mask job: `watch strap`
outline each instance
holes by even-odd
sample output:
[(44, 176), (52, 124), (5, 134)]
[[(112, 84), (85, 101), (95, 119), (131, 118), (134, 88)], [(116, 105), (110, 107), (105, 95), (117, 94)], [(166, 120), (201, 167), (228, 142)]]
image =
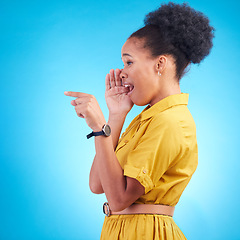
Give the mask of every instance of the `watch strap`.
[(87, 139), (91, 138), (93, 136), (97, 136), (104, 135), (104, 132), (102, 131), (98, 131), (100, 132), (91, 132), (91, 133), (87, 135)]

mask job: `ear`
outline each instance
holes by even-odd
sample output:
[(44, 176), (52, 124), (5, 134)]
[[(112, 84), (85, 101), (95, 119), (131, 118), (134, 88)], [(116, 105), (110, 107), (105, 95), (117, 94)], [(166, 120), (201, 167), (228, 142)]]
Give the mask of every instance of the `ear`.
[(156, 67), (156, 71), (162, 73), (166, 67), (168, 60), (168, 59), (165, 55), (161, 55), (157, 58)]

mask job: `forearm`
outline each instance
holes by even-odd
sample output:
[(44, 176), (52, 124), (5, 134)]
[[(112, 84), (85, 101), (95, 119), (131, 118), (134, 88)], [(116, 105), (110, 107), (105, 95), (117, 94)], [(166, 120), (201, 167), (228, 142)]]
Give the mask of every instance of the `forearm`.
[(124, 177), (122, 168), (117, 159), (113, 146), (112, 137), (99, 136), (95, 138), (96, 158), (96, 163), (99, 176), (102, 186), (103, 190), (112, 209), (118, 209), (121, 205), (123, 201), (126, 188), (126, 178)]
[(122, 114), (116, 115), (109, 114), (108, 124), (110, 125), (112, 131), (111, 135), (112, 137), (113, 146), (114, 150), (115, 150), (118, 143), (119, 138), (121, 133), (124, 122), (125, 122), (126, 114)]
[(96, 164), (96, 155), (95, 155), (91, 168), (89, 178), (89, 185), (90, 189), (93, 193), (98, 194), (104, 193), (99, 176)]
[[(113, 148), (115, 149), (117, 145), (121, 132), (126, 116), (127, 115), (121, 114), (123, 115), (113, 115), (109, 114), (109, 118), (108, 123), (110, 126), (112, 131), (111, 133)], [(91, 169), (89, 179), (89, 185), (92, 192), (96, 194), (100, 194), (104, 192), (99, 176), (98, 169), (96, 165), (96, 157), (98, 157), (99, 156), (95, 155)]]

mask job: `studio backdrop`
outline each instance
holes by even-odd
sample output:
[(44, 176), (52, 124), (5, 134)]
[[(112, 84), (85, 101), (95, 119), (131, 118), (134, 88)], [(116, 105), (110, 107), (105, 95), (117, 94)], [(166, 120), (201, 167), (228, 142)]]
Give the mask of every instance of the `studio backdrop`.
[[(86, 136), (91, 130), (84, 121), (76, 115), (74, 108), (70, 103), (73, 99), (64, 95), (64, 91), (86, 92), (96, 97), (107, 120), (108, 110), (104, 99), (105, 85), (105, 77), (111, 68), (122, 68), (121, 53), (122, 46), (131, 33), (142, 27), (145, 14), (159, 7), (162, 1), (125, 0), (119, 1), (91, 1), (69, 0), (48, 1), (2, 0), (0, 4), (0, 102), (1, 106), (0, 116), (0, 240), (49, 240), (58, 239), (75, 240), (80, 239), (92, 240), (99, 239), (104, 218), (102, 211), (102, 203), (106, 200), (104, 195), (94, 195), (89, 188), (89, 174), (95, 151), (93, 139), (87, 140)], [(216, 30), (210, 55), (199, 66), (194, 64), (180, 82), (181, 91), (189, 94), (189, 108), (196, 122), (199, 153), (199, 165), (176, 207), (174, 219), (188, 240), (240, 240), (239, 227), (239, 172), (240, 168), (239, 153), (240, 80), (239, 75), (240, 43), (240, 33), (239, 2), (234, 0), (225, 1), (189, 0), (189, 5), (207, 15)], [(144, 107), (134, 106), (127, 117), (123, 130)], [(184, 1), (173, 1), (178, 4)]]

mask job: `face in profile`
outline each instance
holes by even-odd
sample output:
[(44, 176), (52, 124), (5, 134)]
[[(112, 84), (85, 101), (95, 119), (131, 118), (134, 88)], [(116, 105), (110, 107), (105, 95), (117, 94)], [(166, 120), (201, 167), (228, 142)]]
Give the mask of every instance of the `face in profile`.
[(152, 105), (157, 102), (157, 98), (159, 97), (159, 91), (161, 86), (157, 72), (156, 66), (158, 59), (151, 56), (151, 52), (147, 49), (143, 47), (144, 41), (133, 37), (126, 41), (122, 48), (121, 54), (124, 67), (120, 76), (122, 80), (123, 85), (128, 86), (129, 90), (128, 94), (131, 99), (133, 103), (139, 106), (143, 106), (148, 104)]

